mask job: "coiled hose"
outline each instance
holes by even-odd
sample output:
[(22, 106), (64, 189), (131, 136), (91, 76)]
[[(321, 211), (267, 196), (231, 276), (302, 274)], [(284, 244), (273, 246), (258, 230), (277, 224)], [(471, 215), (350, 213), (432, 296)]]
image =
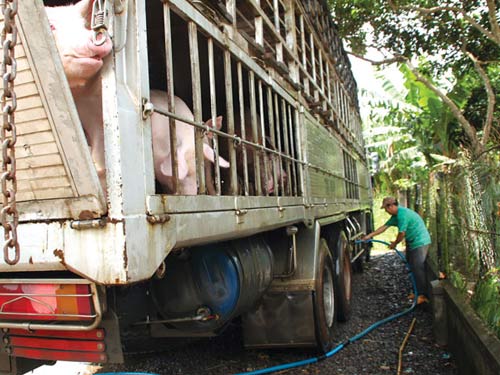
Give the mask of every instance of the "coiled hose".
[[(408, 308), (400, 312), (378, 321), (356, 335), (339, 344), (339, 345), (323, 355), (299, 361), (279, 365), (263, 369), (235, 374), (236, 375), (253, 375), (266, 374), (316, 363), (331, 357), (343, 349), (350, 344), (353, 343), (379, 327), (385, 324), (411, 312), (416, 307), (418, 294), (417, 291), (416, 280), (408, 264), (404, 255), (396, 249), (394, 249), (398, 255), (403, 261), (409, 273), (410, 280), (411, 280), (414, 292), (414, 298), (411, 306)], [(384, 244), (388, 246), (391, 245), (387, 242), (373, 239), (368, 241), (356, 241), (356, 243), (365, 242), (376, 242)]]

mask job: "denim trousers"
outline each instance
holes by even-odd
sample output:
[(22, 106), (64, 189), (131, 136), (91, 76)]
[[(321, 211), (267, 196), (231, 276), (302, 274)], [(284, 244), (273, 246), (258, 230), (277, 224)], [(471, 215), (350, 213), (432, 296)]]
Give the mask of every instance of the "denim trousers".
[(406, 250), (406, 257), (410, 268), (415, 278), (418, 294), (419, 295), (424, 295), (428, 296), (427, 285), (426, 280), (425, 261), (428, 253), (429, 245), (422, 246)]

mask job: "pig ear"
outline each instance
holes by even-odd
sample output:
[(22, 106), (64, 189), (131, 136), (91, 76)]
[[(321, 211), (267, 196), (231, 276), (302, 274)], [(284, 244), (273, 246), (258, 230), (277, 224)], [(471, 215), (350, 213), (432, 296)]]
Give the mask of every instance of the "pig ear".
[(230, 163), (223, 158), (219, 156), (219, 166), (223, 168), (228, 168), (230, 167)]
[(189, 171), (188, 166), (186, 160), (181, 158), (181, 159), (178, 160), (178, 171), (179, 181), (185, 180), (187, 176)]
[[(222, 124), (223, 116), (218, 116), (216, 119), (215, 129), (220, 130), (222, 126)], [(212, 127), (214, 127), (213, 125), (212, 123)]]
[[(222, 126), (222, 124), (223, 116), (219, 116), (216, 118), (215, 125), (214, 124), (211, 118), (205, 122), (205, 125), (208, 125), (206, 126), (220, 130)], [(213, 137), (213, 133), (209, 132), (206, 134), (207, 138), (212, 139)]]
[(165, 176), (172, 176), (172, 169), (170, 164), (170, 160), (166, 160), (161, 163), (160, 168), (161, 173)]
[(75, 5), (78, 9), (78, 10), (81, 15), (86, 21), (88, 27), (90, 28), (91, 23), (92, 11), (93, 5), (95, 0), (82, 0), (76, 4)]
[[(204, 143), (203, 146), (203, 152), (206, 159), (213, 163), (215, 163), (215, 153), (213, 149), (208, 145)], [(219, 166), (222, 168), (229, 168), (230, 164), (223, 158), (219, 156)]]

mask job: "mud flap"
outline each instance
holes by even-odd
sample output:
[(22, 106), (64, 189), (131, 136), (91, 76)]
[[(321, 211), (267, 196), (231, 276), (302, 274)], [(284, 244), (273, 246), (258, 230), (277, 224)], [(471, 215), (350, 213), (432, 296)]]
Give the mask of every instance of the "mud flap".
[(248, 348), (263, 347), (278, 347), (282, 346), (289, 347), (316, 347), (316, 342), (313, 307), (313, 301), (312, 292), (304, 291), (295, 292), (267, 293), (263, 298), (261, 303), (255, 311), (248, 313), (243, 316), (243, 324), (244, 346)]

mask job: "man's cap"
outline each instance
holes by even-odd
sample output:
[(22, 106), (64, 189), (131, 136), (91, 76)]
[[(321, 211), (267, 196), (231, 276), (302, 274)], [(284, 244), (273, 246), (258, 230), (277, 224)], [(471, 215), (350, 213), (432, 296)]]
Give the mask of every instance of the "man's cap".
[(381, 207), (382, 209), (386, 207), (387, 205), (396, 204), (397, 204), (397, 200), (393, 197), (385, 197), (382, 202), (382, 206)]

